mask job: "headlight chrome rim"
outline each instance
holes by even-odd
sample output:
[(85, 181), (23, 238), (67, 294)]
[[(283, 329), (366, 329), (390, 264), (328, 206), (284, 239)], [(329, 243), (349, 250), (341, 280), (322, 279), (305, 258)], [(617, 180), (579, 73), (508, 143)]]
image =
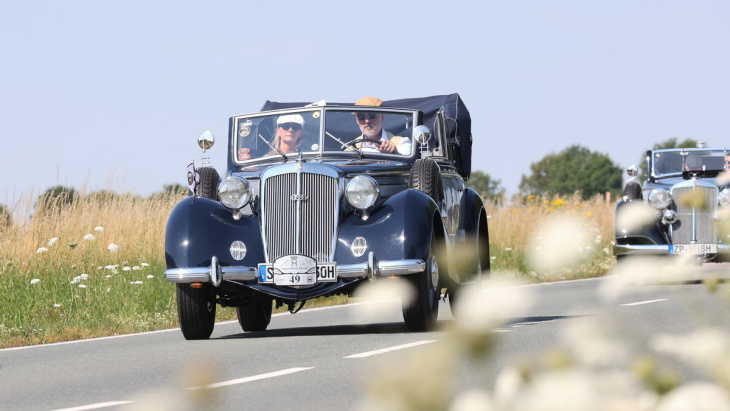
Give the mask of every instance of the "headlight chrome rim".
[(730, 190), (726, 188), (721, 191), (718, 196), (718, 201), (721, 207), (726, 208), (730, 208)]
[(240, 177), (232, 176), (223, 180), (218, 187), (218, 194), (222, 204), (228, 208), (235, 210), (245, 207), (251, 199), (251, 189), (248, 181)]
[(355, 208), (363, 210), (367, 209), (373, 206), (378, 199), (380, 191), (377, 182), (371, 177), (363, 175), (358, 175), (348, 182), (345, 191), (345, 196), (349, 203)]
[(671, 203), (671, 196), (668, 191), (661, 189), (653, 189), (650, 193), (648, 199), (649, 204), (653, 207), (659, 210), (668, 208)]

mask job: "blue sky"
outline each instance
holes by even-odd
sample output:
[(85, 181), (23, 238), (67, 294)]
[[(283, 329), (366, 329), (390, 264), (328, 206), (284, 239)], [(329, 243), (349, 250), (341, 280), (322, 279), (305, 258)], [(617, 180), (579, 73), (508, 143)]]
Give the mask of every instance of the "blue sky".
[(509, 193), (516, 193), (522, 174), (529, 174), (530, 164), (576, 143), (605, 154), (622, 167), (635, 163), (643, 150), (671, 137), (702, 139), (713, 145), (730, 145), (730, 2), (665, 0), (596, 2), (580, 0), (550, 1), (311, 1), (66, 1), (0, 0), (0, 130), (4, 153), (0, 162), (0, 204), (12, 204), (20, 197), (60, 184), (91, 191), (105, 188), (147, 195), (171, 183), (185, 184), (186, 166), (201, 154), (195, 140), (203, 130), (212, 130), (218, 143), (209, 153), (220, 172), (224, 172), (228, 117), (259, 110), (264, 101), (354, 101), (367, 94), (384, 100), (459, 92), (471, 112), (474, 141), (474, 167), (500, 180)]

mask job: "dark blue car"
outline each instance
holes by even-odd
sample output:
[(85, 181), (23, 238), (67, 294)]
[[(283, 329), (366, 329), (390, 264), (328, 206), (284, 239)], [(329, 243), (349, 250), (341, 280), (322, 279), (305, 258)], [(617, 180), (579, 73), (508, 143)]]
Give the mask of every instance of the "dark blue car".
[[(185, 339), (207, 339), (212, 335), (216, 305), (236, 307), (243, 331), (263, 331), (268, 327), (273, 307), (285, 306), (294, 313), (309, 299), (340, 294), (351, 295), (357, 287), (371, 281), (395, 280), (407, 282), (415, 288), (416, 298), (403, 303), (405, 325), (414, 332), (432, 329), (443, 290), (452, 303), (464, 283), (478, 280), (489, 268), (489, 241), (486, 211), (478, 193), (464, 185), (471, 168), (471, 122), (468, 111), (458, 94), (389, 101), (375, 107), (340, 103), (266, 103), (260, 112), (230, 117), (227, 169), (223, 177), (212, 167), (189, 167), (189, 181), (193, 194), (176, 205), (169, 218), (165, 237), (166, 281), (176, 283), (179, 318)], [(375, 122), (383, 128), (378, 133), (391, 141), (390, 148), (377, 139), (368, 138), (364, 126)], [(469, 250), (472, 257), (456, 266), (449, 257), (454, 248)], [(204, 133), (198, 141), (202, 148), (209, 148), (213, 137)]]

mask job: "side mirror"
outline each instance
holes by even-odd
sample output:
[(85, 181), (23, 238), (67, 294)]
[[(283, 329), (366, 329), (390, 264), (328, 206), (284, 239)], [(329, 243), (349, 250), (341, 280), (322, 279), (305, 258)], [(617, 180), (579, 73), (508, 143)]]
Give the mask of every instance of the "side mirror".
[(214, 145), (215, 138), (212, 132), (207, 130), (199, 135), (198, 140), (198, 145), (204, 152), (209, 149)]
[(413, 140), (421, 144), (425, 144), (431, 137), (431, 131), (427, 126), (423, 125), (418, 125), (420, 126), (415, 127), (412, 134)]
[(634, 165), (630, 165), (626, 170), (627, 174), (632, 177), (637, 176), (638, 174), (638, 168)]

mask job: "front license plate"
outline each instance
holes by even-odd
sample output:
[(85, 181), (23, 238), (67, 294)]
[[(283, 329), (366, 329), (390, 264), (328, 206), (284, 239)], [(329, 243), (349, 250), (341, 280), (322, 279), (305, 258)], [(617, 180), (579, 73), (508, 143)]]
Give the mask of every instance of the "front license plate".
[(717, 244), (675, 244), (670, 246), (670, 254), (713, 254), (717, 253)]
[(272, 264), (258, 264), (258, 283), (271, 283), (279, 285), (309, 285), (322, 282), (337, 282), (336, 262), (318, 263), (312, 258), (300, 255), (291, 255), (279, 258)]
[(274, 284), (279, 285), (312, 285), (316, 283), (316, 274), (278, 274), (274, 273)]

